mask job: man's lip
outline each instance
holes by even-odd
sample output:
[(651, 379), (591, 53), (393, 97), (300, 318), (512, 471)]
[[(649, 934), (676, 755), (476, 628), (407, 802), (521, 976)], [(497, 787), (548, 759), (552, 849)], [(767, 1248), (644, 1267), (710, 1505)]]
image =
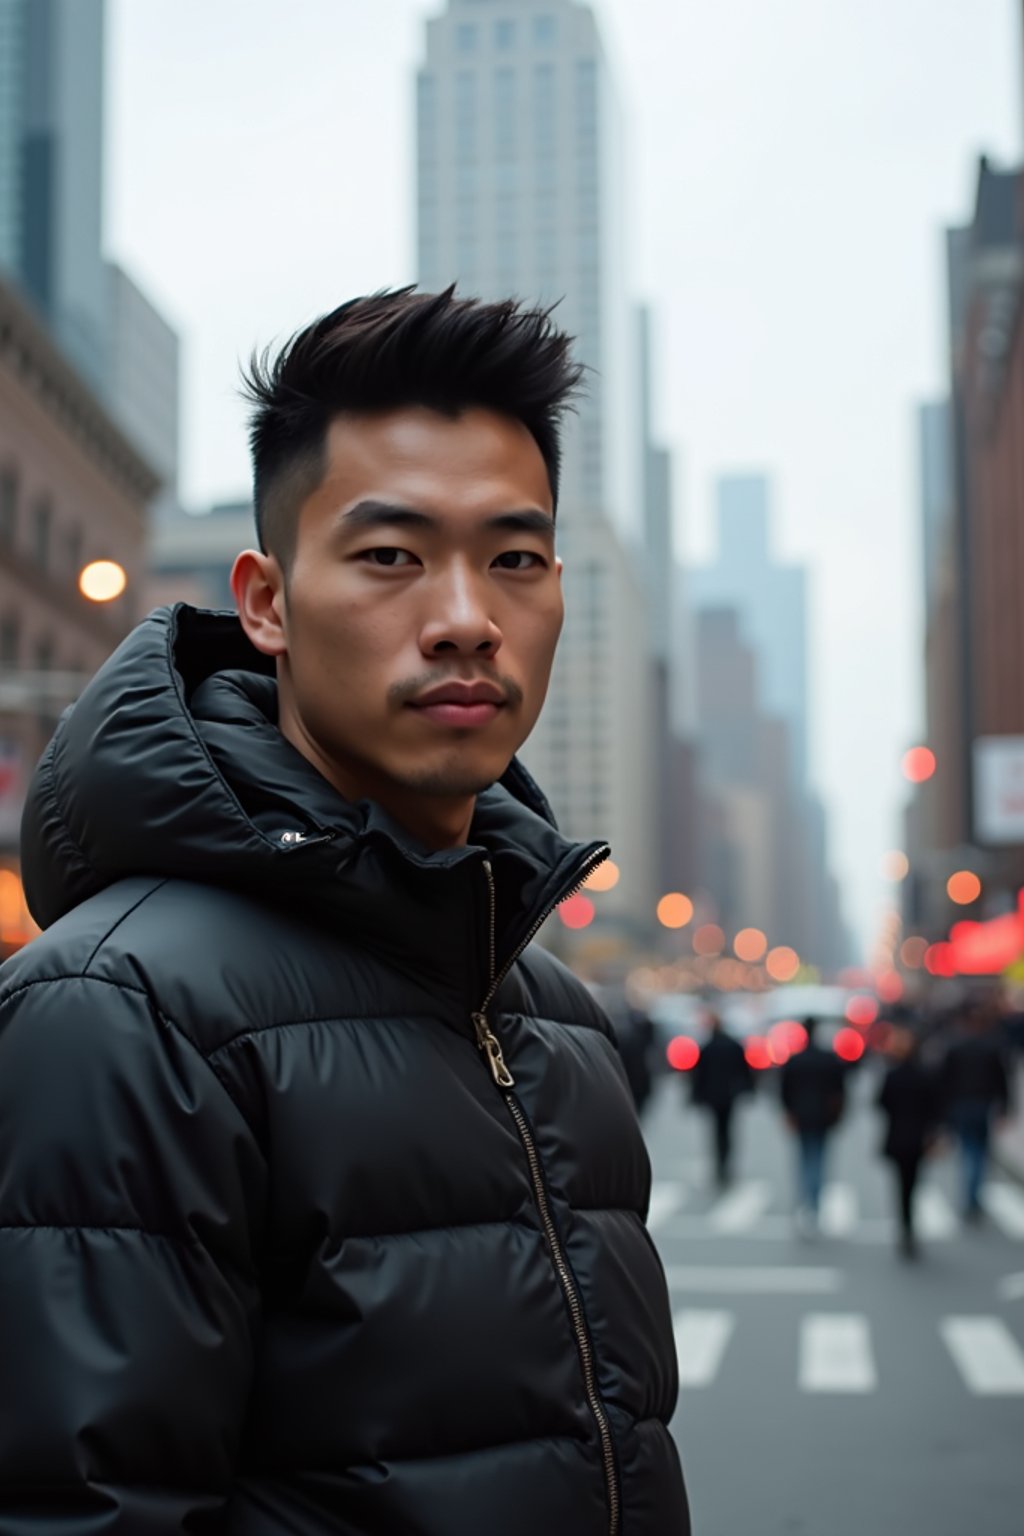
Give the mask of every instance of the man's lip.
[(410, 707), (421, 708), (442, 704), (449, 704), (464, 707), (480, 704), (504, 705), (506, 700), (502, 690), (493, 684), (483, 682), (472, 684), (445, 684), (426, 692), (410, 702)]

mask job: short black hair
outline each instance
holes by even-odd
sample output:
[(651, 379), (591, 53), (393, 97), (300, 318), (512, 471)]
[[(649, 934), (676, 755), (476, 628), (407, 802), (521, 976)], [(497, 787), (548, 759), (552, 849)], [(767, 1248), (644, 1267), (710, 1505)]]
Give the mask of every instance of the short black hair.
[(439, 294), (423, 293), (412, 286), (352, 299), (293, 335), (275, 354), (270, 348), (254, 354), (243, 376), (244, 395), (252, 408), (249, 430), (257, 536), (262, 550), (275, 554), (287, 571), (294, 554), (298, 508), (321, 484), (325, 471), (327, 429), (335, 416), (423, 406), (453, 417), (478, 406), (520, 421), (533, 436), (543, 457), (556, 507), (561, 464), (561, 423), (581, 384), (583, 369), (571, 356), (573, 338), (553, 325), (551, 308), (530, 308), (513, 299), (491, 302), (456, 296), (454, 285)]

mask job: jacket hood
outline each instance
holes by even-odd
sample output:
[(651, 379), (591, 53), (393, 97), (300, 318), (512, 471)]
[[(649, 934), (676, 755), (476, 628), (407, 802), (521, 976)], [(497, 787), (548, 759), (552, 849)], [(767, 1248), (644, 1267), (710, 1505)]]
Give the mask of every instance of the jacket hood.
[(371, 801), (348, 803), (278, 731), (274, 663), (251, 646), (236, 615), (177, 605), (156, 610), (126, 638), (63, 717), (33, 777), (22, 824), (22, 862), (27, 900), (34, 918), (44, 927), (118, 879), (144, 874), (234, 887), (332, 924), (342, 920), (380, 939), (395, 931), (401, 953), (408, 949), (410, 912), (396, 914), (396, 898), (413, 905), (429, 931), (423, 950), (452, 932), (438, 925), (460, 912), (464, 931), (467, 879), (478, 880), (485, 856), (501, 874), (503, 941), (512, 945), (546, 904), (554, 904), (603, 845), (572, 844), (559, 835), (546, 799), (516, 759), (501, 780), (478, 797), (468, 846), (431, 853)]

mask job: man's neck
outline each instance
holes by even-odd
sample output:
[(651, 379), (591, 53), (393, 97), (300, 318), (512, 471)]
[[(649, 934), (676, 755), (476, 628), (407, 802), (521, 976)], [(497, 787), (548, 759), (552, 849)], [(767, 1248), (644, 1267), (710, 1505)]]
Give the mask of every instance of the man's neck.
[(301, 755), (305, 757), (345, 800), (353, 804), (366, 798), (377, 804), (402, 828), (432, 851), (463, 846), (467, 843), (476, 803), (476, 795), (462, 796), (428, 795), (369, 775), (364, 775), (330, 758), (309, 735), (293, 711), (282, 710), (279, 722), (281, 733)]

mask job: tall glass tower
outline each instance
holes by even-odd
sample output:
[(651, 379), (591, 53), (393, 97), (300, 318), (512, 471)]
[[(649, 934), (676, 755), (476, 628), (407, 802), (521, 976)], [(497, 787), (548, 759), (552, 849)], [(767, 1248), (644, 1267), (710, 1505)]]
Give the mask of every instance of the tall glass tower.
[(656, 779), (648, 613), (638, 550), (644, 531), (641, 401), (636, 327), (626, 285), (621, 131), (612, 78), (592, 11), (578, 0), (450, 0), (446, 12), (426, 23), (426, 56), (417, 81), (417, 251), (420, 286), (434, 291), (456, 281), (460, 291), (490, 299), (515, 295), (533, 303), (558, 304), (557, 321), (577, 338), (577, 354), (588, 367), (587, 392), (567, 425), (564, 475), (559, 508), (560, 551), (565, 561), (566, 627), (545, 712), (523, 755), (545, 788), (564, 828), (571, 836), (608, 836), (623, 873), (621, 886), (601, 900), (601, 910), (642, 926), (653, 910)]
[(103, 82), (104, 0), (0, 0), (0, 264), (32, 299), (67, 354), (94, 384), (106, 382), (107, 280), (101, 251), (103, 198)]

